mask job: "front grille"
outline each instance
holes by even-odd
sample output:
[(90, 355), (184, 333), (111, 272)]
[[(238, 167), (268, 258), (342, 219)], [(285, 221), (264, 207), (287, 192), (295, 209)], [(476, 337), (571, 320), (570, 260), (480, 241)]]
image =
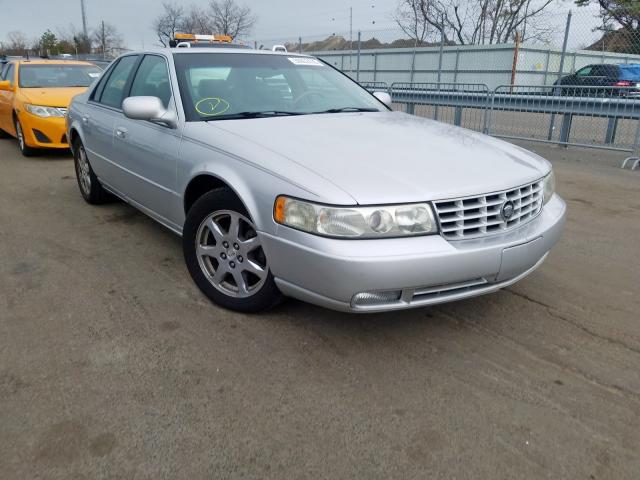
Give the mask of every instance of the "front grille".
[[(450, 240), (459, 240), (484, 236), (504, 232), (533, 219), (541, 211), (543, 200), (543, 184), (542, 180), (509, 190), (471, 197), (440, 201), (434, 203), (443, 236)], [(506, 217), (502, 215), (503, 206), (510, 201), (514, 208), (511, 216)]]

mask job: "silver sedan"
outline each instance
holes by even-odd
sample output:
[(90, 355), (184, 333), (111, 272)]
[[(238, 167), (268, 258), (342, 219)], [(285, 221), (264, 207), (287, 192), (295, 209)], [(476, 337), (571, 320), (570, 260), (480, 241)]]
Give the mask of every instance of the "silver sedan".
[(68, 126), (80, 191), (87, 203), (99, 204), (118, 196), (182, 237), (185, 262), (196, 284), (206, 296), (223, 307), (253, 313), (273, 306), (287, 296), (341, 311), (370, 312), (418, 307), (490, 293), (520, 280), (537, 268), (560, 237), (565, 219), (565, 204), (556, 193), (552, 167), (545, 159), (518, 147), (478, 133), (391, 110), (387, 93), (371, 94), (334, 68), (312, 57), (287, 53), (217, 48), (213, 49), (173, 49), (126, 54), (115, 61), (92, 88), (74, 99), (68, 112)]

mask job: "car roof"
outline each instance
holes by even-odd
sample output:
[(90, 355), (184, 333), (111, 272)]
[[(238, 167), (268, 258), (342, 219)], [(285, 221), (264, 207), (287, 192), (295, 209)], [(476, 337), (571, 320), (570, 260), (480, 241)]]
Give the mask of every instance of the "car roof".
[(310, 55), (302, 54), (295, 52), (276, 52), (269, 50), (258, 50), (249, 48), (217, 47), (178, 48), (153, 49), (138, 51), (127, 52), (125, 55), (155, 54), (168, 52), (176, 54), (200, 54), (205, 53), (228, 54), (255, 55), (297, 56), (306, 57), (311, 57)]
[(69, 60), (59, 59), (45, 59), (38, 58), (34, 59), (20, 59), (12, 60), (13, 63), (20, 64), (48, 65), (87, 65), (94, 66), (94, 64), (90, 62), (86, 61)]

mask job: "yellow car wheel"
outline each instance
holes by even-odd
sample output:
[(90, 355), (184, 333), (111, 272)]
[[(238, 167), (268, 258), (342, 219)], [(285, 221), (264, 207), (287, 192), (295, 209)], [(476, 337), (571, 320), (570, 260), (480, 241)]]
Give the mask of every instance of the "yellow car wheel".
[(36, 150), (26, 144), (26, 141), (23, 128), (18, 118), (15, 118), (15, 125), (16, 133), (20, 149), (23, 156), (28, 157), (33, 156), (36, 152)]

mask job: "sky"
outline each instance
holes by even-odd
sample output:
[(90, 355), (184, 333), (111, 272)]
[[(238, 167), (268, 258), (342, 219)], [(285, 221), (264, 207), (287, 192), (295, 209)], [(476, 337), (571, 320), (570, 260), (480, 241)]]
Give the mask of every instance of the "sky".
[[(319, 36), (349, 30), (349, 7), (354, 6), (354, 29), (393, 28), (393, 23), (390, 16), (396, 5), (396, 0), (324, 0), (320, 1), (306, 0), (239, 0), (240, 4), (248, 5), (259, 18), (250, 39), (261, 41), (289, 38), (294, 39), (301, 35)], [(80, 0), (0, 0), (0, 39), (4, 39), (8, 31), (21, 30), (31, 38), (39, 37), (48, 27), (56, 34), (56, 28), (65, 28), (72, 23), (79, 29), (82, 24)], [(89, 25), (97, 25), (102, 20), (116, 25), (125, 38), (125, 42), (129, 48), (140, 48), (155, 43), (156, 39), (151, 27), (152, 20), (162, 12), (162, 0), (86, 0)], [(186, 6), (192, 3), (205, 6), (208, 0), (186, 0), (178, 2)]]
[[(387, 42), (400, 36), (391, 17), (398, 0), (239, 0), (240, 4), (248, 5), (259, 18), (249, 40), (266, 46), (287, 41), (297, 41), (299, 35), (306, 41), (323, 39), (334, 33), (348, 36), (350, 15), (348, 7), (353, 6), (353, 31), (363, 30), (363, 39), (375, 36)], [(0, 39), (5, 39), (8, 31), (21, 30), (30, 38), (38, 38), (48, 27), (55, 33), (73, 23), (79, 30), (82, 24), (80, 0), (0, 0)], [(115, 25), (123, 36), (127, 47), (133, 49), (149, 47), (157, 42), (151, 26), (152, 20), (162, 12), (162, 0), (86, 0), (89, 26), (97, 26), (101, 20)], [(591, 31), (596, 23), (593, 17), (594, 10), (580, 9), (574, 16), (574, 29), (577, 33), (569, 43), (576, 48), (599, 36)], [(559, 0), (548, 21), (554, 23), (555, 37), (552, 43), (560, 44), (567, 10), (575, 8), (570, 0)], [(193, 3), (205, 6), (208, 0), (173, 0), (185, 6)]]

